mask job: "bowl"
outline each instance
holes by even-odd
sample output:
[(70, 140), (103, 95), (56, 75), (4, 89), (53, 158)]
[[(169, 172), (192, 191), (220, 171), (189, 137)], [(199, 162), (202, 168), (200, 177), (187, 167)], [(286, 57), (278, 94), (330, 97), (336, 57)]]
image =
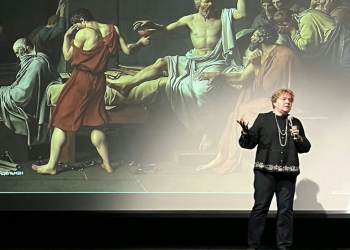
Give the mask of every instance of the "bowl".
[(147, 37), (151, 35), (154, 31), (154, 30), (149, 29), (145, 29), (143, 30), (138, 30), (138, 33), (142, 36)]

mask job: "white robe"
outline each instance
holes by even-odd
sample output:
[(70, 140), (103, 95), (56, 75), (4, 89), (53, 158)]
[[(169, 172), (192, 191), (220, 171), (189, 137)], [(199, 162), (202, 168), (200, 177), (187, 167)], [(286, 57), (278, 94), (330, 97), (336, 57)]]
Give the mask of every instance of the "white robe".
[(215, 48), (211, 53), (204, 56), (195, 56), (195, 49), (190, 50), (185, 56), (167, 56), (168, 62), (168, 80), (166, 86), (166, 93), (172, 108), (180, 120), (188, 130), (195, 134), (204, 129), (219, 115), (222, 105), (225, 105), (235, 89), (226, 83), (217, 83), (208, 85), (208, 80), (199, 81), (198, 76), (203, 72), (229, 72), (242, 70), (242, 60), (236, 45), (233, 21), (233, 13), (236, 9), (223, 9), (221, 14), (222, 26), (222, 35)]

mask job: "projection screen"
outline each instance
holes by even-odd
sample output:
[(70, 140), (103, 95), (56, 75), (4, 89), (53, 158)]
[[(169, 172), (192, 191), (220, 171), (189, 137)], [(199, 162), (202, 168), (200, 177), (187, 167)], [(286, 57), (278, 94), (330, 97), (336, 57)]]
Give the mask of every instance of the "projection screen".
[[(13, 176), (4, 173), (0, 176), (1, 210), (46, 210), (137, 211), (238, 211), (249, 212), (253, 205), (253, 186), (254, 174), (253, 170), (256, 148), (249, 150), (240, 148), (238, 144), (240, 130), (237, 130), (236, 151), (232, 160), (236, 162), (236, 166), (223, 174), (216, 173), (210, 169), (198, 172), (197, 167), (214, 160), (218, 152), (217, 147), (230, 113), (234, 111), (237, 100), (245, 87), (239, 86), (231, 103), (227, 103), (231, 110), (215, 132), (216, 136), (208, 152), (197, 150), (202, 137), (190, 133), (170, 110), (154, 111), (148, 106), (153, 111), (149, 124), (125, 124), (113, 127), (108, 138), (112, 160), (119, 163), (114, 173), (109, 174), (97, 166), (88, 167), (80, 171), (68, 170), (54, 176), (36, 174), (30, 167), (35, 160), (19, 164), (21, 175)], [(306, 135), (312, 144), (310, 152), (299, 155), (301, 173), (297, 178), (294, 211), (350, 215), (350, 171), (347, 165), (347, 157), (350, 151), (349, 80), (350, 75), (342, 77), (338, 74), (329, 70), (334, 60), (342, 60), (350, 73), (350, 40), (345, 40), (346, 45), (331, 53), (342, 56), (329, 57), (323, 61), (313, 61), (308, 58), (304, 61), (305, 76), (300, 83), (289, 87), (296, 93), (291, 114), (302, 122)], [(149, 20), (166, 25), (177, 21), (181, 17), (198, 12), (193, 2), (189, 0), (166, 1), (162, 0), (145, 1), (129, 0), (71, 0), (66, 2), (66, 19), (74, 9), (82, 7), (89, 9), (99, 22), (116, 24), (129, 42), (137, 42), (140, 36), (132, 25), (136, 20)], [(184, 55), (193, 48), (188, 30), (184, 29), (177, 34), (152, 36), (149, 47), (143, 48), (135, 55), (126, 55), (121, 52), (112, 58), (108, 68), (116, 68), (117, 65), (148, 66), (154, 63), (157, 59), (170, 55)], [(250, 43), (252, 21), (262, 10), (259, 0), (253, 1), (247, 2), (247, 16), (243, 19), (235, 22), (237, 33), (247, 30), (248, 37), (245, 43)], [(2, 22), (6, 32), (11, 32), (8, 26), (23, 26), (22, 18), (10, 19), (8, 12), (15, 4), (19, 9), (10, 15), (18, 17), (26, 14), (18, 1), (8, 1), (0, 13), (3, 17)], [(88, 145), (90, 141), (84, 130), (76, 137), (77, 151), (95, 156), (86, 159), (95, 158), (96, 150)], [(254, 123), (257, 113), (271, 112), (272, 108), (264, 109), (258, 106), (255, 110), (246, 109), (243, 116), (249, 117), (250, 126)], [(237, 7), (237, 1), (216, 0), (215, 10)], [(21, 34), (10, 35), (12, 44), (16, 38), (27, 36), (29, 32), (19, 28)], [(310, 1), (300, 0), (291, 2), (309, 8)], [(44, 24), (45, 20), (36, 20), (34, 16), (29, 28), (33, 30), (40, 21)], [(277, 205), (274, 197), (271, 206), (271, 211), (275, 211)], [(168, 103), (163, 99), (161, 105), (168, 107)], [(42, 150), (47, 151), (50, 146), (48, 143)], [(31, 0), (33, 5), (37, 4), (41, 1)], [(113, 136), (113, 131), (119, 131), (118, 136)], [(71, 24), (67, 20), (66, 29)], [(349, 6), (345, 0), (342, 5)], [(56, 6), (46, 8), (55, 10)], [(265, 93), (269, 97), (273, 92)], [(119, 156), (125, 153), (127, 157)]]

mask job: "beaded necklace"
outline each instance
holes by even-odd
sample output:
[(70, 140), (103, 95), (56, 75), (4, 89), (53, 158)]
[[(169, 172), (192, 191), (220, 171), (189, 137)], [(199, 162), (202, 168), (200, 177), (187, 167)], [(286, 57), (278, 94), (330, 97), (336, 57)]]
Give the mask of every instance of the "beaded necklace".
[[(279, 142), (282, 147), (284, 147), (286, 145), (287, 141), (287, 127), (288, 129), (287, 125), (288, 126), (287, 118), (286, 121), (286, 125), (285, 132), (283, 133), (280, 128), (277, 120), (276, 114), (275, 113), (275, 118), (278, 130)], [(282, 144), (281, 135), (284, 136), (285, 136), (286, 139), (285, 140), (284, 144)]]

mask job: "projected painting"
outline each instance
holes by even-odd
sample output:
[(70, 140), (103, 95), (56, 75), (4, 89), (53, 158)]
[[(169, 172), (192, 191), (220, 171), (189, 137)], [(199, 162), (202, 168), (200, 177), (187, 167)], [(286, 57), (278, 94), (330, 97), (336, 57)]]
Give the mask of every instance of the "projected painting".
[[(17, 136), (4, 120), (0, 120), (1, 129), (0, 194), (49, 194), (60, 193), (109, 194), (109, 200), (103, 208), (95, 204), (94, 209), (131, 210), (250, 210), (253, 204), (253, 187), (256, 146), (253, 150), (243, 149), (238, 143), (242, 129), (236, 121), (242, 118), (252, 126), (259, 113), (266, 113), (274, 110), (270, 98), (274, 91), (283, 88), (292, 89), (295, 97), (290, 115), (300, 120), (311, 147), (308, 153), (299, 154), (300, 170), (297, 181), (294, 209), (298, 210), (347, 212), (350, 207), (350, 172), (345, 162), (350, 149), (348, 128), (350, 124), (348, 109), (349, 104), (350, 48), (349, 1), (337, 1), (329, 6), (316, 1), (292, 0), (285, 6), (274, 6), (270, 0), (226, 0), (206, 1), (178, 0), (174, 1), (154, 0), (66, 0), (62, 17), (66, 19), (58, 50), (62, 51), (63, 35), (71, 26), (70, 13), (79, 8), (87, 8), (97, 22), (116, 25), (118, 32), (118, 52), (110, 56), (104, 73), (106, 84), (104, 102), (110, 123), (100, 128), (106, 136), (110, 165), (102, 164), (101, 151), (97, 150), (91, 140), (91, 127), (81, 127), (74, 133), (67, 133), (54, 171), (41, 168), (49, 162), (51, 131), (46, 127), (55, 109), (66, 82), (74, 75), (75, 65), (61, 57), (56, 66), (63, 81), (45, 89), (47, 119), (38, 123), (30, 136)], [(7, 1), (0, 11), (1, 39), (0, 95), (4, 103), (4, 89), (15, 81), (17, 72), (14, 68), (17, 59), (11, 45), (19, 38), (27, 38), (35, 28), (45, 26), (48, 17), (59, 12), (59, 1), (30, 0), (26, 1)], [(0, 112), (8, 112), (7, 106), (2, 103)], [(39, 12), (35, 6), (41, 5), (43, 10)], [(272, 211), (277, 206), (273, 200)], [(73, 39), (76, 31), (70, 35)]]

